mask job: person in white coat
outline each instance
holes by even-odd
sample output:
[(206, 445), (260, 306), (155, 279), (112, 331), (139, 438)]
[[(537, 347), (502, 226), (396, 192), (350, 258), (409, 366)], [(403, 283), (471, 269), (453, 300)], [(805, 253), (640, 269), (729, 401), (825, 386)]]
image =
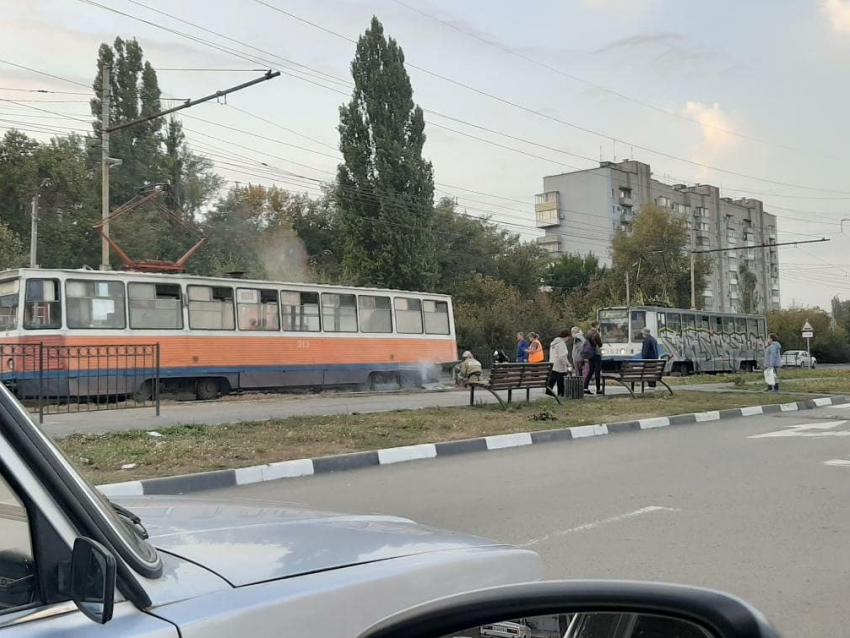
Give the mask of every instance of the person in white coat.
[(557, 387), (557, 394), (562, 397), (565, 396), (565, 377), (571, 370), (569, 359), (569, 348), (566, 340), (570, 337), (570, 331), (564, 330), (551, 342), (549, 352), (549, 362), (553, 364), (549, 387), (553, 389)]

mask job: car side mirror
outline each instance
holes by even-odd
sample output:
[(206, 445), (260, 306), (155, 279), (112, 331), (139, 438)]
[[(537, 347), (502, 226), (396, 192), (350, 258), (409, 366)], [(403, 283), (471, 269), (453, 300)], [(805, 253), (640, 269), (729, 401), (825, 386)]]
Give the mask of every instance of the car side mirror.
[(87, 538), (77, 538), (74, 543), (71, 561), (71, 576), (70, 580), (71, 598), (81, 612), (97, 623), (104, 624), (112, 618), (116, 584), (116, 559), (102, 544)]
[(742, 600), (717, 591), (665, 584), (609, 581), (557, 581), (498, 587), (445, 598), (412, 608), (383, 620), (362, 634), (361, 638), (638, 638), (781, 638), (761, 614)]

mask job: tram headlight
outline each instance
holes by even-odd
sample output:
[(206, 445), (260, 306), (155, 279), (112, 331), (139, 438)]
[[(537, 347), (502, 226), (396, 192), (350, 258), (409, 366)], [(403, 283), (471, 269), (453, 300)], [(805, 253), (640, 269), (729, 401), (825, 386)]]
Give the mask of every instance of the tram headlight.
[(625, 348), (621, 348), (620, 350), (620, 354), (622, 355), (626, 354), (626, 350)]

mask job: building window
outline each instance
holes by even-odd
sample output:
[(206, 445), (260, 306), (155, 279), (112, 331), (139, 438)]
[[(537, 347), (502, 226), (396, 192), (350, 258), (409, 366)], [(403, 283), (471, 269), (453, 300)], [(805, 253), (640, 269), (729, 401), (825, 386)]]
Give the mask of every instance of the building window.
[(130, 327), (134, 329), (183, 329), (182, 296), (180, 284), (129, 283), (128, 287), (129, 309), (129, 319)]
[(395, 306), (396, 322), (397, 332), (405, 334), (421, 334), (423, 331), (422, 307), (421, 300), (410, 298), (396, 298), (394, 302)]
[(358, 328), (357, 323), (357, 304), (355, 295), (351, 294), (336, 294), (322, 293), (322, 315), (324, 332), (357, 332)]
[(24, 313), (24, 328), (29, 330), (48, 329), (57, 329), (62, 327), (61, 314), (61, 305), (58, 279), (31, 279), (26, 282)]
[(125, 308), (125, 293), (123, 281), (111, 281), (68, 280), (65, 285), (65, 291), (67, 306), (67, 322), (68, 328), (77, 329), (122, 329), (126, 327)]
[(369, 296), (361, 295), (358, 300), (359, 306), (361, 331), (365, 333), (391, 333), (393, 329), (392, 326), (392, 314), (391, 301), (389, 297)]
[(233, 289), (229, 287), (195, 286), (188, 286), (188, 293), (189, 303), (188, 307), (190, 328), (200, 330), (234, 330), (235, 326), (234, 317), (234, 302)]
[(275, 290), (255, 289), (248, 289), (238, 288), (237, 293), (237, 313), (239, 330), (248, 331), (280, 331), (280, 320), (278, 302), (278, 294)]
[(284, 331), (320, 332), (319, 303), (319, 294), (312, 292), (296, 292), (282, 291), (280, 295), (282, 310), (282, 323)]
[(656, 200), (657, 205), (658, 205), (662, 207), (670, 207), (670, 199), (664, 196), (659, 196)]
[(619, 197), (621, 200), (631, 198), (632, 194), (631, 188), (625, 187), (619, 187)]
[(0, 331), (10, 331), (17, 328), (17, 318), (19, 305), (20, 291), (20, 284), (18, 279), (8, 281), (0, 282)]

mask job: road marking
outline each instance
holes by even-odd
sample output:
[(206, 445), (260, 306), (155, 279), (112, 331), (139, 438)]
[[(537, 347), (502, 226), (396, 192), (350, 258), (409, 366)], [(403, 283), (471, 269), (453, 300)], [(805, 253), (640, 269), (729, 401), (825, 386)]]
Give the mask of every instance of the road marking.
[(850, 403), (848, 403), (844, 404), (837, 405), (831, 406), (835, 409), (850, 409)]
[(639, 423), (642, 430), (660, 427), (665, 427), (670, 425), (670, 421), (668, 417), (656, 417), (652, 418), (639, 419)]
[(708, 411), (710, 412), (696, 413), (695, 416), (697, 422), (703, 422), (715, 420), (719, 420), (720, 416), (719, 411)]
[(740, 407), (742, 416), (751, 416), (756, 415), (763, 414), (763, 406), (750, 406), (741, 408)]
[[(763, 438), (798, 437), (850, 436), (850, 431), (825, 431), (847, 423), (845, 420), (788, 426), (782, 430), (749, 436), (748, 438), (754, 439)], [(808, 430), (816, 430), (814, 433)]]
[(485, 437), (487, 448), (489, 450), (501, 449), (532, 444), (532, 439), (530, 433), (516, 433), (514, 434), (495, 435)]
[(382, 465), (424, 459), (436, 458), (437, 454), (435, 444), (421, 444), (415, 445), (384, 449), (378, 450), (379, 463)]
[(570, 428), (572, 438), (574, 439), (594, 436), (607, 435), (608, 431), (607, 425), (603, 424), (592, 424), (594, 425), (576, 426)]
[(830, 406), (832, 403), (832, 397), (822, 397), (820, 398), (815, 398), (813, 401), (814, 405), (819, 407)]
[(796, 411), (799, 409), (798, 408), (798, 407), (796, 403), (794, 402), (790, 403), (780, 404), (780, 408), (782, 412), (792, 411)]
[(835, 466), (850, 467), (850, 460), (833, 459), (828, 461), (824, 462), (824, 465), (829, 466)]
[(648, 514), (660, 512), (679, 512), (679, 509), (660, 506), (648, 506), (628, 513), (590, 522), (574, 527), (554, 532), (528, 541), (518, 546), (521, 547), (528, 547), (533, 546), (550, 539), (559, 537), (578, 532), (591, 530), (606, 525), (618, 522)]

